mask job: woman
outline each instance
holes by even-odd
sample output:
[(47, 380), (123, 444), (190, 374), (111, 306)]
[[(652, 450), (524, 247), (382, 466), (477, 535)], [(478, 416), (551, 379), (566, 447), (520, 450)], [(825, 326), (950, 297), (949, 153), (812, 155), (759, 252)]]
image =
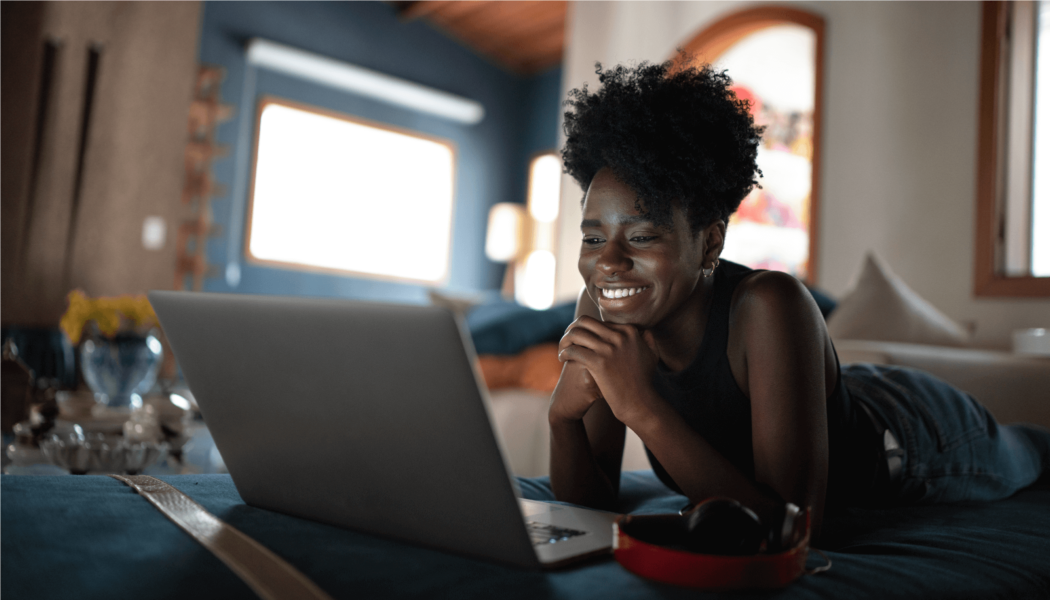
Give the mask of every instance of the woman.
[(756, 182), (760, 129), (729, 89), (730, 78), (707, 67), (682, 69), (646, 64), (598, 71), (602, 89), (571, 91), (566, 122), (565, 168), (585, 190), (579, 268), (586, 285), (579, 298), (576, 319), (560, 342), (559, 355), (564, 367), (550, 406), (552, 487), (558, 499), (598, 508), (615, 509), (626, 426), (636, 432), (645, 444), (654, 470), (663, 482), (696, 502), (715, 496), (733, 497), (762, 516), (778, 514), (786, 501), (812, 509), (813, 528), (818, 533), (825, 506), (904, 502), (944, 502), (1003, 498), (1034, 482), (1050, 462), (1050, 432), (1026, 426), (1001, 426), (972, 398), (919, 371), (868, 365), (840, 366), (822, 317), (807, 288), (788, 274), (752, 270), (720, 259), (728, 219)]

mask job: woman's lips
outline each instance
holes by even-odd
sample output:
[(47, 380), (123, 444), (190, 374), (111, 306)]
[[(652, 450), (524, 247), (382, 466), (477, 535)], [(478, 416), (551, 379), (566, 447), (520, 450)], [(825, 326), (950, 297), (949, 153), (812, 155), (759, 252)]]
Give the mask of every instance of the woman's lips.
[(641, 286), (637, 287), (599, 288), (602, 300), (613, 300), (629, 298), (645, 292), (650, 289), (651, 286)]

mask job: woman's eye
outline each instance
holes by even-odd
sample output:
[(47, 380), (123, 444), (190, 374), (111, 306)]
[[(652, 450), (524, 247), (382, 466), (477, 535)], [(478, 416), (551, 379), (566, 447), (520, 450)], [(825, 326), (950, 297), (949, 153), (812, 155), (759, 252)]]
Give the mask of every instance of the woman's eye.
[(601, 243), (603, 240), (597, 237), (585, 237), (582, 242), (586, 245), (595, 245)]
[(652, 241), (656, 239), (656, 236), (636, 236), (631, 238), (631, 241), (638, 243), (647, 243)]

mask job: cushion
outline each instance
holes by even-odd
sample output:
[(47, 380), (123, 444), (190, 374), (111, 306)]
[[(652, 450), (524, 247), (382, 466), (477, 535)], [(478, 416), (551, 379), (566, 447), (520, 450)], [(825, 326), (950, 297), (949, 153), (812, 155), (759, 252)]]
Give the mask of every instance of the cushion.
[(557, 343), (550, 342), (532, 346), (514, 356), (486, 355), (479, 356), (479, 366), (486, 384), (490, 390), (505, 388), (524, 388), (546, 393), (553, 392), (561, 373), (562, 365), (557, 356)]
[(559, 341), (575, 316), (575, 301), (558, 305), (546, 310), (535, 310), (510, 302), (488, 303), (474, 308), (467, 316), (467, 323), (478, 355), (490, 354), (495, 355), (515, 355), (536, 344)]
[(828, 330), (833, 339), (859, 339), (914, 343), (945, 346), (967, 346), (969, 337), (966, 331), (957, 323), (942, 313), (912, 290), (879, 259), (870, 252), (866, 258), (856, 285), (850, 293), (840, 301), (835, 311), (828, 320)]

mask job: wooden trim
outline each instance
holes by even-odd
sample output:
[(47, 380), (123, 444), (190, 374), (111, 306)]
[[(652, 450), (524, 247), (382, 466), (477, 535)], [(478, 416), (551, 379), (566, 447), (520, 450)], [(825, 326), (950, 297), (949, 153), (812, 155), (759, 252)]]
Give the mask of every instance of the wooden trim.
[(1003, 75), (1002, 45), (1006, 34), (1010, 6), (1010, 2), (984, 1), (982, 5), (982, 16), (976, 181), (974, 284), (973, 292), (976, 297), (1050, 297), (1050, 277), (1014, 276), (1004, 276), (998, 266), (997, 252), (998, 244), (999, 203), (1001, 192), (1001, 167), (1003, 151), (1002, 128), (1002, 110), (1003, 92), (1001, 88)]
[(756, 7), (735, 12), (724, 17), (708, 26), (683, 46), (683, 50), (707, 62), (713, 61), (739, 40), (761, 29), (785, 23), (792, 23), (813, 29), (818, 36), (818, 48), (823, 45), (824, 19), (818, 15), (803, 10), (781, 5), (757, 6)]
[(811, 172), (809, 252), (807, 263), (807, 280), (810, 285), (817, 285), (820, 261), (819, 244), (821, 232), (821, 197), (820, 193), (822, 168), (822, 149), (824, 102), (824, 82), (825, 50), (824, 19), (810, 14), (814, 19), (813, 24), (796, 23), (812, 28), (816, 36), (815, 59), (815, 78), (813, 131), (813, 150), (811, 158)]
[[(452, 243), (454, 237), (455, 215), (457, 187), (458, 154), (456, 145), (450, 140), (408, 129), (324, 108), (272, 96), (266, 95), (260, 98), (257, 108), (248, 198), (248, 209), (244, 239), (243, 251), (246, 262), (257, 265), (297, 271), (412, 284), (434, 287), (442, 287), (450, 281), (452, 263), (451, 259)], [(262, 115), (266, 106), (273, 104), (322, 115), (356, 124), (388, 131), (434, 142), (446, 146), (452, 155), (452, 200), (450, 208), (452, 215), (449, 225), (450, 230), (449, 263), (441, 278), (437, 280), (421, 279), (364, 272), (291, 262), (259, 258), (251, 253), (250, 246), (254, 205), (254, 195)]]
[(708, 26), (682, 47), (684, 51), (705, 62), (712, 62), (741, 39), (762, 29), (787, 23), (795, 24), (811, 29), (816, 37), (815, 52), (815, 79), (813, 125), (813, 151), (811, 161), (811, 186), (809, 214), (809, 254), (806, 264), (806, 282), (811, 286), (817, 284), (819, 263), (821, 161), (822, 152), (824, 88), (825, 20), (817, 14), (782, 5), (770, 5), (741, 10), (728, 15)]

